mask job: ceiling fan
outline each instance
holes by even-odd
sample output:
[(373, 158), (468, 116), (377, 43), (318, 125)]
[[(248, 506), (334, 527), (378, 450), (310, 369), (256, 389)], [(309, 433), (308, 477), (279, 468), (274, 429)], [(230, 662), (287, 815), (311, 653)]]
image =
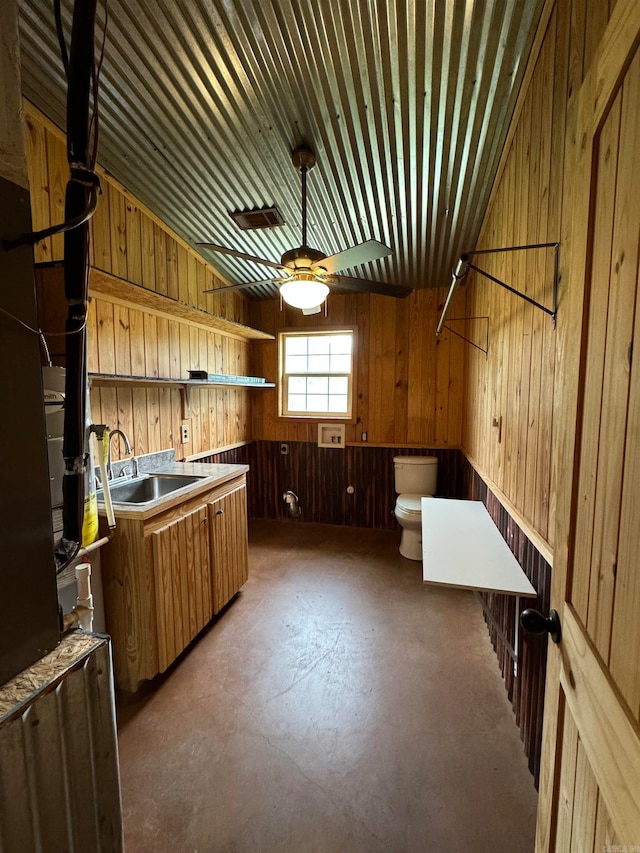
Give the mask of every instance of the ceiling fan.
[(293, 307), (299, 308), (306, 314), (318, 313), (333, 285), (342, 290), (377, 294), (399, 298), (405, 297), (412, 291), (404, 287), (383, 282), (372, 281), (338, 274), (343, 270), (379, 259), (392, 254), (392, 250), (376, 240), (370, 240), (329, 256), (307, 245), (307, 173), (315, 164), (316, 160), (314, 152), (305, 147), (299, 147), (292, 154), (293, 165), (300, 172), (302, 180), (302, 246), (287, 251), (283, 254), (279, 263), (209, 242), (197, 242), (197, 246), (267, 266), (277, 270), (279, 275), (260, 281), (233, 285), (203, 291), (219, 293), (245, 289), (259, 284), (274, 283), (278, 285), (282, 299)]

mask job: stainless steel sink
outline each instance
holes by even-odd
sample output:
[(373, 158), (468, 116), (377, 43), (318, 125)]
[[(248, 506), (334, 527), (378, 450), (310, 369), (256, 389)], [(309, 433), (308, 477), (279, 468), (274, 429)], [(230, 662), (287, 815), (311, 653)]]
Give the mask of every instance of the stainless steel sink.
[[(112, 502), (117, 503), (141, 504), (147, 503), (168, 495), (175, 491), (198, 482), (203, 477), (194, 475), (188, 476), (177, 474), (150, 474), (141, 478), (137, 478), (123, 482), (114, 481), (110, 482), (110, 490)], [(101, 489), (97, 494), (98, 502), (103, 501), (103, 493)]]

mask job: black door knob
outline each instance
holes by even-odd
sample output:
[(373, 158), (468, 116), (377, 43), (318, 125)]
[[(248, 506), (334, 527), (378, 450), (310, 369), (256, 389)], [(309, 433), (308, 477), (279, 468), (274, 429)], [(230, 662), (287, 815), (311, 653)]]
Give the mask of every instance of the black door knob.
[(554, 643), (559, 643), (561, 639), (561, 628), (559, 615), (556, 610), (550, 610), (548, 617), (544, 617), (542, 613), (534, 609), (526, 609), (520, 615), (520, 623), (523, 629), (530, 633), (537, 634), (549, 633)]

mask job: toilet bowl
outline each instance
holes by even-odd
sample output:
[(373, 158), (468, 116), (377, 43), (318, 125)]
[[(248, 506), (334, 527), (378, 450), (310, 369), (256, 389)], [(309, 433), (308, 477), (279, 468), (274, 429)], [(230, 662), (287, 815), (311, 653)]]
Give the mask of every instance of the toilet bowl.
[(421, 498), (433, 496), (436, 490), (437, 478), (437, 458), (430, 456), (399, 456), (394, 458), (395, 480), (395, 490), (400, 493), (395, 503), (394, 513), (402, 529), (402, 534), (399, 551), (403, 557), (416, 561), (422, 561), (422, 553)]

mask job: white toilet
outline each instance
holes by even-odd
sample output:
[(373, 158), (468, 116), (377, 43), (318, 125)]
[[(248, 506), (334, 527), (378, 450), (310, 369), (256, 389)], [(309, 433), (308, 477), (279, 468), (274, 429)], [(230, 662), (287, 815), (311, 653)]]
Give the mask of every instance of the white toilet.
[(395, 516), (402, 528), (402, 536), (399, 549), (402, 556), (412, 560), (422, 560), (421, 497), (434, 496), (437, 485), (437, 456), (395, 456), (394, 460), (395, 478), (395, 490), (398, 495), (394, 511)]

